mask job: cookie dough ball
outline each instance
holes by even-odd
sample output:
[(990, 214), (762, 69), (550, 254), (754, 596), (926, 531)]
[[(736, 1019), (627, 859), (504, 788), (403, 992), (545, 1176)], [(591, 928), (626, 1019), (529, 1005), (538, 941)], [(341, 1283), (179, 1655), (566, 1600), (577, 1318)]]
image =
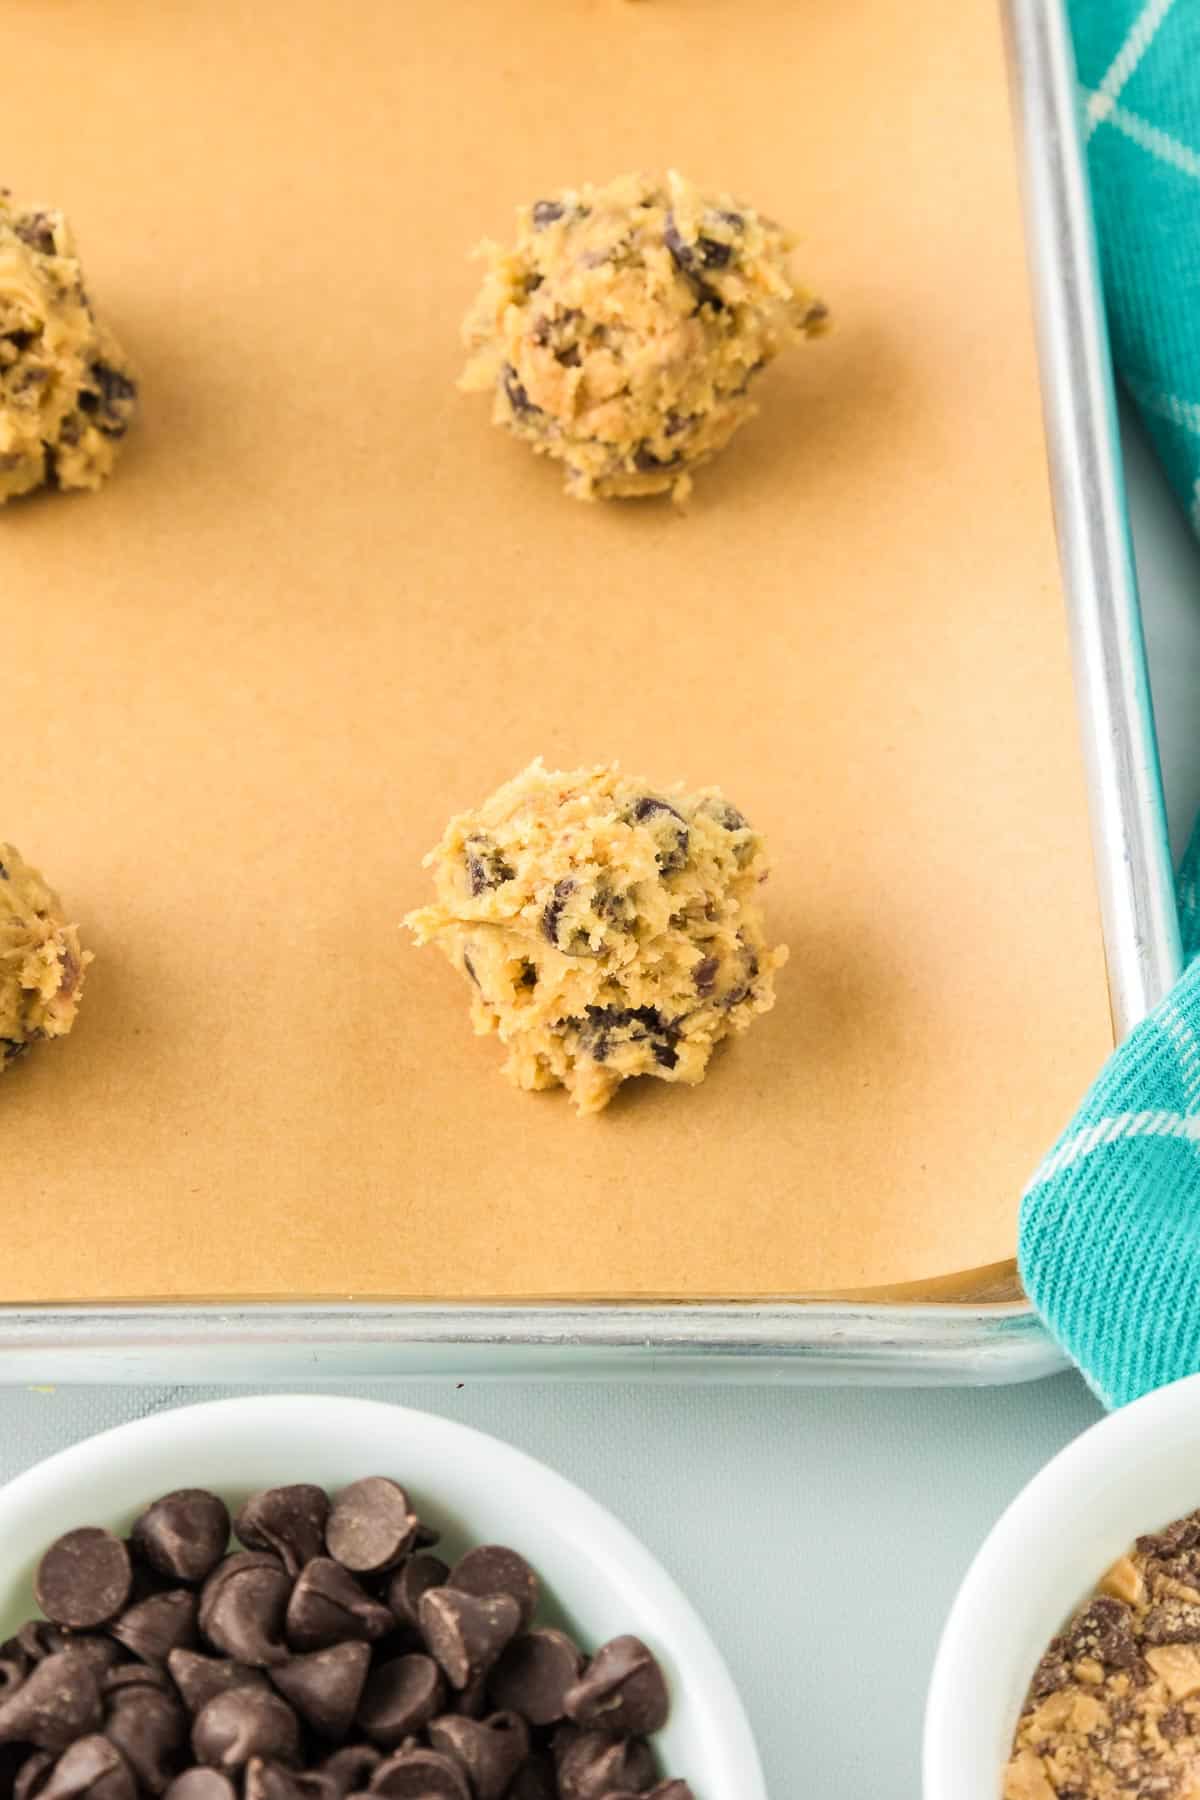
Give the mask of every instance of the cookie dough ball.
[(669, 491), (682, 500), (690, 489), (690, 471), (716, 454), (755, 409), (750, 383), (785, 347), (826, 328), (827, 309), (793, 283), (786, 259), (794, 240), (783, 228), (728, 195), (706, 195), (672, 172), (664, 182), (637, 175), (544, 198), (518, 211), (517, 243), (510, 249), (484, 244), (489, 270), (463, 331), (471, 356), (459, 386), (495, 393), (493, 420), (565, 465), (567, 491), (579, 498), (637, 496)]
[(435, 872), (436, 901), (407, 919), (420, 944), (435, 943), (472, 984), (472, 1019), (478, 1034), (497, 1033), (509, 1051), (504, 1073), (522, 1089), (565, 1086), (582, 1114), (602, 1110), (625, 1079), (640, 1075), (693, 1084), (702, 1080), (716, 1044), (774, 1004), (774, 974), (788, 953), (768, 944), (759, 895), (768, 868), (762, 841), (741, 813), (714, 787), (691, 792), (653, 786), (610, 765), (564, 773), (547, 771), (538, 760), (473, 811), (454, 818), (426, 862)]
[(136, 407), (136, 386), (123, 353), (92, 312), (69, 227), (60, 212), (16, 207), (6, 189), (0, 191), (0, 503), (50, 482), (63, 489), (96, 489), (108, 475)]
[(0, 842), (0, 1072), (39, 1039), (66, 1035), (74, 1022), (91, 953), (81, 950), (76, 926), (65, 922), (63, 905), (36, 869), (27, 864), (13, 846)]

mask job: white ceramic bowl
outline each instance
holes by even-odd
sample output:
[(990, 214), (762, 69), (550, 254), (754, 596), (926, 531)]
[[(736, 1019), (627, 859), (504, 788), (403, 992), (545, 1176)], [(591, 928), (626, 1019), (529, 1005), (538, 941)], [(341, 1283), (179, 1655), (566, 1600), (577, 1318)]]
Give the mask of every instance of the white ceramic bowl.
[(924, 1722), (924, 1800), (999, 1800), (1003, 1768), (1029, 1681), (1048, 1641), (1134, 1539), (1200, 1507), (1200, 1375), (1155, 1392), (1097, 1423), (1059, 1454), (1029, 1484), (997, 1522), (971, 1566), (950, 1613), (935, 1662)]
[(167, 1412), (97, 1435), (35, 1466), (0, 1490), (0, 1640), (32, 1611), (31, 1574), (41, 1552), (59, 1533), (86, 1522), (124, 1529), (147, 1499), (181, 1485), (207, 1486), (235, 1503), (257, 1488), (308, 1478), (333, 1490), (370, 1473), (385, 1473), (403, 1482), (422, 1514), (441, 1529), (452, 1558), (473, 1542), (506, 1542), (529, 1556), (557, 1605), (551, 1610), (589, 1648), (624, 1630), (641, 1636), (660, 1658), (674, 1697), (669, 1725), (656, 1739), (667, 1772), (690, 1780), (698, 1800), (766, 1800), (766, 1789), (751, 1732), (733, 1682), (705, 1628), (678, 1588), (642, 1545), (602, 1507), (550, 1469), (501, 1442), (449, 1420), (380, 1402), (324, 1396), (261, 1396), (220, 1401)]

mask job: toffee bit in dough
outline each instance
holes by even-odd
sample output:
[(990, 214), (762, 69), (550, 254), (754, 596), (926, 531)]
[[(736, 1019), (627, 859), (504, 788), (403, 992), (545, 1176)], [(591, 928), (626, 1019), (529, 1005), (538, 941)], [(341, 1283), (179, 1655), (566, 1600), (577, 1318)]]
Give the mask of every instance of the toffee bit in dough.
[(1200, 1792), (1200, 1514), (1194, 1514), (1139, 1542), (1107, 1570), (1094, 1595), (1051, 1643), (1034, 1674), (1002, 1783), (1004, 1800), (1118, 1800), (1154, 1796), (1159, 1800), (1194, 1800)]
[(0, 189), (0, 504), (49, 482), (63, 489), (97, 489), (109, 474), (136, 407), (136, 385), (124, 354), (93, 314), (67, 222), (59, 211), (17, 208), (7, 190)]
[(540, 452), (565, 463), (567, 491), (581, 499), (648, 495), (668, 491), (681, 501), (691, 488), (691, 471), (714, 456), (756, 409), (749, 390), (760, 371), (786, 347), (827, 328), (825, 305), (794, 285), (786, 260), (795, 240), (783, 228), (727, 195), (706, 195), (673, 172), (664, 181), (636, 175), (547, 197), (519, 209), (515, 246), (482, 245), (489, 269), (463, 330), (470, 356), (459, 387), (494, 393), (493, 417)]
[(36, 870), (26, 863), (14, 847), (0, 842), (0, 1072), (39, 1039), (66, 1035), (74, 1022), (91, 953), (81, 950), (76, 926), (65, 922), (62, 903)]
[(497, 1034), (509, 1050), (504, 1073), (522, 1089), (565, 1086), (581, 1114), (601, 1111), (624, 1080), (641, 1074), (691, 1085), (702, 1080), (715, 1045), (774, 1004), (774, 973), (786, 961), (787, 949), (768, 945), (759, 895), (768, 868), (763, 843), (743, 815), (716, 790), (660, 789), (609, 764), (565, 773), (547, 771), (538, 760), (474, 810), (451, 820), (440, 843), (424, 860), (434, 871), (436, 900), (405, 920), (421, 945), (435, 943), (470, 983), (472, 1021), (478, 1035)]

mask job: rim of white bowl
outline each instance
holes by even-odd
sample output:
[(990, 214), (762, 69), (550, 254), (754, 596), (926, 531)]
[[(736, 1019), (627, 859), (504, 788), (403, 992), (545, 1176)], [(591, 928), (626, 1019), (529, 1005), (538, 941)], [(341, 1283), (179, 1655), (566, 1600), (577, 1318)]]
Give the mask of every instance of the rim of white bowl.
[(700, 1723), (707, 1740), (700, 1746), (698, 1760), (715, 1773), (722, 1790), (746, 1800), (768, 1800), (756, 1743), (736, 1685), (707, 1628), (680, 1587), (630, 1529), (587, 1492), (538, 1459), (477, 1428), (429, 1412), (386, 1401), (319, 1393), (239, 1396), (181, 1406), (96, 1433), (44, 1459), (0, 1486), (0, 1542), (7, 1506), (52, 1496), (68, 1467), (77, 1480), (91, 1458), (103, 1459), (126, 1443), (132, 1448), (159, 1437), (172, 1436), (182, 1456), (191, 1431), (206, 1435), (214, 1420), (236, 1417), (243, 1428), (258, 1416), (276, 1424), (289, 1412), (304, 1416), (304, 1430), (313, 1433), (312, 1410), (335, 1408), (339, 1414), (386, 1419), (393, 1430), (402, 1430), (406, 1421), (417, 1421), (435, 1452), (439, 1441), (462, 1449), (476, 1442), (514, 1485), (532, 1484), (555, 1518), (558, 1530), (571, 1540), (586, 1538), (586, 1553), (599, 1563), (616, 1591), (631, 1584), (669, 1624), (662, 1635), (673, 1656), (705, 1694)]
[(1077, 1491), (1090, 1492), (1108, 1466), (1181, 1412), (1194, 1412), (1200, 1392), (1200, 1374), (1185, 1377), (1136, 1400), (1095, 1422), (1054, 1456), (1030, 1480), (996, 1521), (971, 1563), (952, 1604), (937, 1648), (925, 1709), (922, 1758), (924, 1800), (999, 1800), (1002, 1768), (996, 1768), (993, 1794), (965, 1795), (960, 1786), (967, 1710), (960, 1705), (964, 1668), (969, 1667), (979, 1640), (979, 1620), (985, 1618), (1006, 1578), (1018, 1564), (1031, 1527), (1059, 1509), (1055, 1502), (1066, 1478)]

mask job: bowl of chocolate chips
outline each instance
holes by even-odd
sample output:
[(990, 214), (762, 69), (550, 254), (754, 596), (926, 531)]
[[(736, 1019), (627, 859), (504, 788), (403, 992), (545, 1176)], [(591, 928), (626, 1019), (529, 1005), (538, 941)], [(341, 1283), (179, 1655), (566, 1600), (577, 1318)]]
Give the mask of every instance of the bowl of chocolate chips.
[(692, 1607), (649, 1553), (605, 1510), (552, 1471), (500, 1442), (447, 1420), (374, 1401), (274, 1395), (224, 1401), (171, 1411), (94, 1437), (34, 1467), (0, 1492), (0, 1800), (579, 1800), (767, 1800), (746, 1716), (724, 1664)]

